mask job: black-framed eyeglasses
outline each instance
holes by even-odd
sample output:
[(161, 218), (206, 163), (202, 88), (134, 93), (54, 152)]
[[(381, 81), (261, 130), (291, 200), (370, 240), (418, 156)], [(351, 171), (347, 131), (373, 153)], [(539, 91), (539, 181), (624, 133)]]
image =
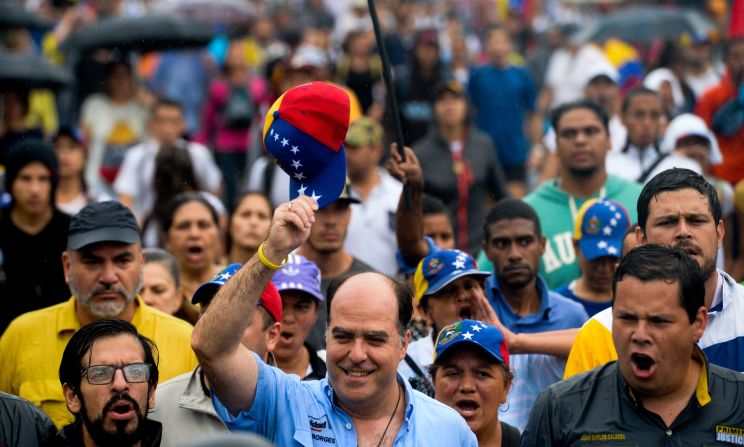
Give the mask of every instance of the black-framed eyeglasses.
[(86, 376), (89, 384), (96, 385), (106, 385), (112, 383), (117, 370), (122, 370), (125, 380), (129, 383), (138, 383), (147, 382), (150, 378), (152, 365), (148, 363), (134, 363), (120, 366), (108, 365), (96, 365), (90, 366), (81, 370), (81, 377)]

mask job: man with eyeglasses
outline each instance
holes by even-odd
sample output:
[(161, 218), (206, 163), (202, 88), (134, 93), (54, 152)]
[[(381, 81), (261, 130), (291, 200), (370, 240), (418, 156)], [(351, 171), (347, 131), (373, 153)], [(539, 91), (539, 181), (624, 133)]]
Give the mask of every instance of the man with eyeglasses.
[(577, 279), (580, 275), (578, 261), (573, 244), (573, 230), (578, 211), (587, 200), (594, 198), (611, 199), (620, 203), (629, 211), (630, 222), (636, 222), (635, 204), (642, 188), (637, 184), (608, 174), (605, 162), (611, 143), (608, 127), (609, 118), (604, 109), (597, 103), (589, 100), (581, 100), (560, 105), (552, 112), (551, 123), (556, 132), (557, 154), (560, 162), (559, 177), (546, 181), (525, 198), (525, 202), (532, 206), (537, 212), (547, 241), (542, 259), (540, 272), (551, 290)]
[(55, 446), (136, 446), (140, 447), (159, 446), (162, 428), (160, 423), (147, 419), (147, 411), (153, 408), (158, 377), (158, 349), (151, 340), (138, 333), (133, 324), (123, 320), (104, 319), (89, 324), (75, 333), (65, 348), (59, 368), (59, 380), (62, 385), (67, 408), (75, 416), (75, 420), (57, 433)]
[(619, 151), (612, 152), (608, 155), (606, 164), (608, 173), (632, 181), (644, 184), (658, 173), (675, 167), (690, 169), (698, 173), (702, 173), (702, 168), (695, 162), (669, 151), (663, 151), (660, 147), (660, 141), (662, 134), (662, 124), (666, 119), (662, 97), (655, 91), (645, 87), (636, 87), (628, 92), (624, 97), (621, 108), (621, 119), (627, 130), (627, 140), (623, 148)]
[(68, 342), (76, 331), (99, 320), (115, 318), (130, 321), (140, 333), (152, 339), (158, 346), (163, 360), (160, 375), (163, 381), (192, 370), (197, 366), (196, 358), (189, 346), (192, 328), (188, 323), (146, 305), (138, 293), (141, 287), (144, 263), (139, 228), (132, 212), (122, 204), (114, 201), (90, 203), (71, 219), (66, 251), (61, 254), (66, 280), (73, 295), (65, 302), (21, 315), (12, 322), (0, 338), (0, 391), (23, 397), (41, 408), (60, 428), (74, 419), (66, 407), (62, 388), (59, 383), (57, 367)]

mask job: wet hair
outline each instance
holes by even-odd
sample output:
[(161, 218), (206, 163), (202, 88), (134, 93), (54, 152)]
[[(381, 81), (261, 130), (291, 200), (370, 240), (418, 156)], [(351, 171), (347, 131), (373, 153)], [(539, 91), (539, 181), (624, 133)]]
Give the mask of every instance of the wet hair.
[(436, 197), (428, 194), (424, 193), (421, 198), (422, 214), (423, 217), (440, 214), (446, 215), (451, 224), (452, 218), (449, 211), (443, 201)]
[(157, 347), (153, 341), (139, 333), (134, 325), (128, 321), (117, 319), (103, 319), (84, 326), (73, 335), (64, 350), (59, 369), (59, 378), (62, 385), (67, 384), (78, 395), (82, 378), (82, 370), (90, 365), (84, 363), (86, 355), (90, 359), (90, 353), (96, 341), (100, 339), (125, 335), (129, 335), (138, 340), (144, 352), (144, 363), (151, 364), (151, 373), (148, 382), (149, 387), (153, 387), (158, 383), (159, 375), (158, 369), (159, 355)]
[[(404, 338), (413, 313), (413, 291), (409, 282), (379, 273), (375, 273), (386, 280), (394, 293), (397, 301), (397, 325), (399, 334)], [(351, 278), (362, 273), (355, 273), (357, 274), (346, 275), (338, 279), (332, 281), (328, 288), (326, 301), (327, 307), (328, 322), (330, 325), (331, 317), (331, 305), (334, 297), (340, 287)], [(374, 300), (374, 297), (369, 298)]]
[(203, 205), (207, 209), (214, 224), (219, 228), (219, 217), (216, 210), (202, 194), (198, 192), (185, 192), (177, 195), (169, 201), (165, 218), (161, 221), (162, 225), (162, 229), (164, 233), (168, 233), (173, 224), (174, 217), (180, 208), (186, 204), (193, 202), (197, 202)]
[(538, 216), (534, 209), (527, 203), (519, 199), (509, 198), (505, 198), (496, 203), (487, 214), (484, 227), (485, 240), (490, 239), (490, 235), (489, 226), (502, 220), (513, 219), (525, 219), (533, 222), (535, 233), (538, 238), (542, 238), (541, 224)]
[(568, 112), (579, 109), (585, 109), (591, 111), (600, 121), (606, 133), (609, 134), (609, 116), (602, 106), (596, 101), (588, 99), (582, 99), (565, 103), (564, 103), (554, 108), (550, 113), (550, 122), (557, 135), (559, 128), (559, 124), (563, 116)]
[(632, 101), (635, 97), (646, 95), (651, 95), (657, 98), (661, 99), (658, 93), (655, 91), (646, 87), (640, 86), (632, 89), (627, 92), (624, 97), (622, 102), (621, 109), (621, 113), (624, 115), (628, 110)]
[(635, 277), (642, 282), (663, 281), (669, 284), (678, 283), (680, 306), (686, 311), (690, 323), (694, 322), (699, 308), (705, 305), (705, 274), (699, 265), (694, 259), (681, 249), (653, 244), (645, 244), (634, 249), (622, 257), (614, 275), (612, 288), (613, 296), (613, 306), (616, 295), (617, 283), (621, 281), (627, 276)]
[(145, 258), (145, 264), (155, 262), (163, 264), (173, 279), (176, 289), (178, 289), (180, 285), (180, 272), (178, 263), (174, 256), (166, 250), (159, 248), (148, 248), (143, 251)]
[(722, 212), (721, 207), (716, 190), (711, 184), (707, 182), (703, 176), (689, 169), (677, 168), (673, 168), (664, 171), (653, 177), (643, 188), (638, 199), (637, 204), (638, 226), (645, 235), (646, 226), (649, 215), (649, 208), (651, 199), (655, 198), (661, 193), (667, 191), (675, 191), (690, 188), (695, 190), (707, 198), (710, 211), (715, 223), (718, 224), (722, 218)]

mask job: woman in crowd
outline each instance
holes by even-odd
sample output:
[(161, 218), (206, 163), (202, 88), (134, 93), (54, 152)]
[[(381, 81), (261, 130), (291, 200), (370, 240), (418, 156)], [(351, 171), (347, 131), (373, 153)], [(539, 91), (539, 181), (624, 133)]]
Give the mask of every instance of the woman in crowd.
[(226, 249), (228, 257), (228, 264), (237, 263), (244, 264), (255, 254), (260, 244), (267, 238), (270, 224), (273, 216), (273, 210), (269, 198), (261, 191), (249, 191), (239, 196), (235, 207), (232, 211), (229, 220)]
[(144, 250), (145, 260), (142, 288), (140, 294), (145, 303), (164, 312), (194, 324), (198, 318), (198, 312), (180, 292), (180, 275), (178, 262), (172, 255), (163, 249), (154, 248)]
[(178, 195), (172, 199), (162, 224), (164, 240), (164, 248), (174, 255), (178, 263), (181, 283), (180, 290), (184, 299), (190, 299), (197, 287), (210, 279), (220, 270), (217, 264), (222, 254), (222, 247), (219, 228), (219, 218), (215, 209), (201, 193), (187, 192)]
[(518, 429), (499, 421), (499, 407), (507, 402), (507, 396), (514, 376), (509, 366), (509, 353), (507, 345), (501, 332), (495, 327), (476, 320), (465, 320), (447, 325), (440, 333), (437, 339), (434, 361), (430, 368), (436, 399), (456, 410), (465, 420), (477, 437), (479, 446), (483, 447), (520, 446), (520, 434)]

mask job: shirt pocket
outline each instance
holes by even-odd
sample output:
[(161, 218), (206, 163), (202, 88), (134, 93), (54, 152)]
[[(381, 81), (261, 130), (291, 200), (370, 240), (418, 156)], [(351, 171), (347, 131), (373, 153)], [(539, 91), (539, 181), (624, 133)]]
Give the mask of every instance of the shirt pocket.
[(73, 418), (67, 409), (62, 387), (58, 380), (31, 380), (21, 384), (19, 388), (19, 396), (28, 400), (41, 409), (51, 417), (57, 428), (72, 422)]

